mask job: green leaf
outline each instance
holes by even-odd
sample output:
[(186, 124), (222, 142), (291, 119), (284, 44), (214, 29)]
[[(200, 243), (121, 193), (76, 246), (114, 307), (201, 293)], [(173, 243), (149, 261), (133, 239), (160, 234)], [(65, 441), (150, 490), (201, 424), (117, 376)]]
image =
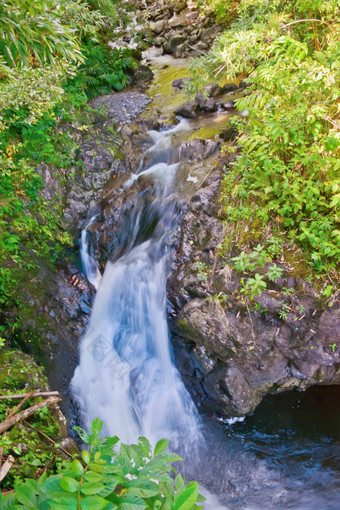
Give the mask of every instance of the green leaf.
[(82, 459), (83, 461), (87, 466), (90, 462), (91, 458), (89, 452), (87, 450), (83, 450), (82, 453)]
[(67, 492), (73, 493), (77, 491), (79, 487), (79, 482), (74, 479), (70, 477), (64, 477), (60, 480), (60, 484), (61, 488)]
[(98, 482), (100, 481), (105, 477), (101, 474), (96, 472), (90, 471), (89, 471), (85, 473), (84, 477), (86, 481), (91, 482)]
[(51, 509), (52, 510), (77, 510), (77, 501), (75, 498), (69, 497), (68, 498), (64, 498), (60, 501), (55, 499), (52, 500), (54, 501), (48, 502), (48, 503)]
[(74, 474), (78, 476), (80, 476), (82, 475), (84, 471), (84, 467), (82, 465), (79, 460), (75, 459), (75, 461), (74, 459), (71, 465), (71, 468)]
[(160, 492), (159, 487), (154, 483), (146, 479), (143, 480), (137, 479), (133, 480), (127, 484), (128, 494), (129, 494), (143, 498), (149, 498), (158, 495)]
[(17, 500), (25, 506), (29, 508), (35, 508), (37, 502), (36, 497), (37, 491), (35, 491), (33, 487), (29, 484), (28, 483), (24, 483), (17, 488), (15, 492)]
[(90, 496), (83, 499), (81, 500), (80, 504), (81, 510), (101, 510), (105, 508), (109, 503), (104, 499), (100, 497), (96, 496)]
[(167, 449), (168, 445), (168, 440), (164, 439), (162, 439), (157, 442), (157, 443), (154, 450), (154, 456), (156, 456), (160, 454)]
[(97, 437), (98, 436), (99, 436), (103, 428), (103, 424), (100, 420), (99, 418), (95, 418), (95, 419), (92, 423), (91, 428), (92, 434)]
[(100, 483), (96, 482), (92, 482), (94, 483), (84, 483), (82, 487), (81, 488), (81, 492), (86, 495), (91, 495), (99, 493), (104, 487), (104, 485)]
[(198, 497), (198, 484), (194, 482), (192, 485), (188, 487), (177, 497), (173, 510), (191, 510), (193, 506), (196, 502)]

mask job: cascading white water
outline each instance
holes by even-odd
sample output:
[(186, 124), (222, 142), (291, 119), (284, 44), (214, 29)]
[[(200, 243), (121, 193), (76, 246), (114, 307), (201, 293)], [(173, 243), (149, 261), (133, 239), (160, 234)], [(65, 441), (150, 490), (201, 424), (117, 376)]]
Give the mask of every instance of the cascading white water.
[[(169, 249), (166, 240), (168, 233), (174, 227), (177, 217), (174, 211), (175, 198), (172, 194), (174, 178), (178, 165), (169, 159), (168, 149), (171, 144), (171, 134), (180, 127), (161, 133), (151, 132), (155, 145), (145, 153), (138, 175), (129, 180), (129, 185), (142, 174), (152, 175), (154, 199), (147, 214), (152, 215), (156, 211), (161, 218), (152, 237), (141, 244), (137, 244), (113, 264), (108, 262), (97, 292), (89, 326), (80, 348), (80, 366), (76, 369), (72, 382), (72, 388), (81, 409), (86, 427), (96, 416), (103, 420), (106, 435), (117, 435), (125, 442), (134, 442), (141, 435), (145, 435), (153, 442), (165, 437), (175, 446), (182, 445), (188, 436), (192, 446), (201, 434), (197, 412), (172, 361), (166, 314), (166, 268)], [(131, 227), (131, 247), (138, 231), (139, 216)], [(86, 264), (89, 258), (88, 251), (84, 250)], [(149, 168), (145, 168), (146, 158), (149, 162)]]
[(100, 281), (102, 277), (99, 269), (98, 264), (95, 259), (91, 256), (89, 252), (88, 231), (89, 227), (92, 225), (96, 218), (95, 214), (87, 223), (81, 234), (81, 239), (80, 252), (82, 264), (83, 269), (84, 273), (91, 284), (97, 289), (98, 289)]

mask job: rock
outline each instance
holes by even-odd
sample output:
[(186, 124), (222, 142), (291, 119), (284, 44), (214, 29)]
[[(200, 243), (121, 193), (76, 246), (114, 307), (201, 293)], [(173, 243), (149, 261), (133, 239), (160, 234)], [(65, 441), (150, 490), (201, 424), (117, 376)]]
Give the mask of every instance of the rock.
[(196, 116), (196, 112), (198, 108), (198, 106), (195, 101), (188, 101), (176, 109), (174, 113), (179, 116), (186, 118), (195, 118)]
[(185, 14), (181, 16), (176, 16), (171, 19), (170, 19), (168, 23), (170, 28), (174, 28), (185, 27), (189, 25), (190, 21)]
[(186, 49), (186, 45), (184, 44), (180, 44), (175, 50), (173, 54), (174, 58), (179, 58), (184, 55)]
[(207, 112), (211, 112), (216, 111), (217, 107), (213, 98), (209, 98), (205, 97), (202, 93), (200, 93), (195, 97), (195, 101), (201, 109), (203, 111)]
[(139, 65), (138, 68), (133, 71), (133, 78), (134, 80), (137, 84), (143, 82), (141, 83), (149, 82), (152, 80), (154, 75), (152, 71), (148, 66), (144, 65)]
[(200, 37), (201, 37), (201, 41), (206, 42), (212, 38), (216, 35), (216, 29), (215, 27), (211, 27), (203, 31)]
[(153, 32), (158, 35), (162, 33), (166, 25), (166, 24), (165, 20), (160, 20), (156, 22), (153, 28)]
[[(200, 409), (204, 412), (217, 412), (225, 416), (240, 416), (252, 413), (266, 395), (294, 389), (303, 390), (314, 384), (340, 384), (340, 306), (323, 309), (310, 284), (303, 285), (300, 277), (293, 277), (288, 270), (280, 279), (255, 299), (256, 306), (250, 308), (239, 301), (238, 293), (241, 276), (226, 263), (232, 252), (221, 261), (214, 255), (216, 248), (224, 239), (223, 225), (218, 204), (218, 193), (222, 172), (217, 169), (210, 174), (206, 182), (193, 196), (182, 219), (172, 271), (168, 281), (168, 294), (172, 307), (171, 331), (176, 338), (175, 345), (187, 351), (178, 367), (183, 373), (184, 381)], [(289, 314), (283, 320), (280, 312), (284, 302), (289, 308)], [(205, 268), (205, 277), (199, 278), (198, 264), (202, 264)], [(230, 126), (227, 138), (233, 138), (238, 132)], [(293, 289), (289, 298), (283, 290), (289, 287)], [(224, 296), (221, 302), (215, 296)], [(285, 270), (284, 262), (279, 264)]]
[(186, 37), (181, 35), (173, 35), (165, 45), (164, 43), (164, 49), (165, 53), (172, 54), (174, 53), (175, 49), (186, 41)]
[(245, 118), (249, 116), (249, 111), (247, 110), (242, 110), (239, 114), (239, 115), (241, 118)]
[(223, 86), (223, 89), (225, 93), (231, 92), (237, 90), (237, 88), (238, 88), (236, 84), (232, 83), (228, 83)]
[(180, 78), (182, 79), (177, 79), (172, 82), (172, 87), (180, 89), (184, 89), (185, 85), (186, 82), (190, 81), (190, 78)]
[(221, 132), (219, 136), (225, 141), (231, 141), (235, 140), (239, 133), (238, 132), (237, 128), (233, 127), (234, 126), (229, 126)]
[(223, 88), (217, 83), (210, 83), (204, 88), (204, 92), (210, 97), (215, 97), (223, 93)]
[(235, 102), (231, 100), (221, 103), (221, 107), (225, 110), (231, 110), (235, 109)]
[(207, 50), (209, 48), (208, 44), (202, 41), (200, 41), (196, 44), (195, 49), (196, 49), (200, 51)]
[(179, 13), (180, 12), (186, 8), (187, 2), (186, 0), (176, 0), (174, 3), (173, 8), (175, 13)]
[(154, 38), (152, 42), (153, 42), (153, 46), (154, 45), (157, 47), (161, 47), (163, 46), (165, 42), (165, 38), (163, 37), (158, 37)]

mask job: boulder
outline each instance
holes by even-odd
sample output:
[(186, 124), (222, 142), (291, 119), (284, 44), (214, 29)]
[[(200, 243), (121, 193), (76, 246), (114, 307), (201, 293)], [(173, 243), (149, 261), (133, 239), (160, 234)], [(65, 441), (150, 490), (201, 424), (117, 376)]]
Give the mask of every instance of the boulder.
[(235, 102), (231, 100), (227, 101), (226, 101), (222, 103), (221, 102), (221, 107), (225, 110), (231, 110), (235, 109)]
[(237, 90), (238, 87), (237, 86), (235, 83), (228, 83), (223, 86), (223, 89), (225, 93), (231, 92)]
[(152, 71), (148, 66), (144, 65), (140, 65), (134, 70), (133, 75), (134, 80), (137, 84), (140, 83), (144, 83), (149, 82), (152, 80), (154, 75)]
[(195, 101), (201, 109), (203, 111), (207, 112), (211, 112), (216, 111), (217, 107), (213, 98), (208, 98), (201, 93), (200, 93), (195, 97)]
[(223, 88), (217, 83), (210, 83), (204, 88), (204, 92), (210, 97), (215, 97), (223, 93)]
[(173, 54), (178, 46), (179, 46), (186, 42), (186, 37), (181, 35), (173, 35), (164, 45), (164, 52), (169, 54)]
[(197, 103), (194, 101), (188, 101), (182, 105), (177, 108), (174, 113), (179, 116), (186, 118), (195, 118), (198, 107)]
[(172, 87), (174, 87), (182, 90), (183, 88), (184, 90), (185, 84), (186, 82), (190, 81), (190, 78), (188, 78), (184, 77), (186, 78), (177, 79), (172, 82)]

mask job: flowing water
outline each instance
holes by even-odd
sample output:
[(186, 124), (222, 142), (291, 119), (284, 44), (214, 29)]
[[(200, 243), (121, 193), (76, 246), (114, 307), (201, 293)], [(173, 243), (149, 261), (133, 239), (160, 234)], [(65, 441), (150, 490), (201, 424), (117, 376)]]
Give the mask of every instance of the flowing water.
[[(72, 382), (72, 389), (81, 410), (83, 426), (88, 427), (97, 415), (103, 422), (105, 435), (117, 435), (125, 442), (135, 442), (140, 435), (147, 436), (153, 442), (164, 437), (169, 438), (171, 447), (180, 452), (185, 459), (183, 471), (188, 478), (196, 479), (202, 483), (202, 492), (207, 495), (206, 509), (257, 509), (334, 510), (340, 507), (336, 485), (339, 481), (334, 450), (337, 445), (335, 436), (321, 444), (324, 438), (313, 440), (297, 437), (281, 430), (274, 432), (275, 426), (268, 418), (268, 428), (263, 430), (256, 421), (252, 424), (249, 420), (219, 424), (211, 420), (200, 418), (173, 362), (166, 316), (166, 284), (169, 256), (173, 242), (173, 234), (180, 219), (183, 197), (180, 196), (177, 178), (183, 156), (178, 143), (175, 148), (174, 140), (183, 138), (190, 129), (190, 122), (182, 120), (178, 126), (164, 132), (149, 131), (154, 145), (143, 154), (138, 170), (125, 183), (124, 188), (133, 186), (137, 179), (148, 179), (148, 200), (142, 192), (140, 200), (122, 226), (121, 244), (107, 263), (102, 278), (89, 246), (87, 231), (95, 218), (91, 218), (83, 232), (81, 251), (84, 272), (98, 289), (93, 308), (88, 329), (80, 347), (80, 363), (75, 372)], [(189, 172), (186, 176), (185, 183), (194, 187), (202, 176), (197, 177)]]

